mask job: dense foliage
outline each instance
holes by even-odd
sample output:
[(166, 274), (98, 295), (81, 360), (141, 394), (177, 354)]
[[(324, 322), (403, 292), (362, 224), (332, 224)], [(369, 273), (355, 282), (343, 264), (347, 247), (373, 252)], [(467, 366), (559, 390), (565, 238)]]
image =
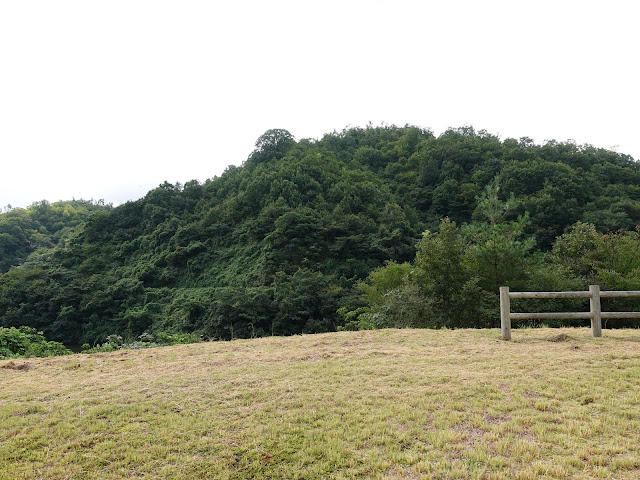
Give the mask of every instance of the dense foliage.
[(6, 207), (6, 212), (0, 214), (0, 274), (6, 272), (12, 267), (21, 265), (29, 255), (40, 249), (48, 249), (57, 245), (67, 236), (77, 229), (83, 227), (86, 220), (93, 212), (110, 210), (111, 206), (99, 201), (72, 200), (63, 202), (50, 203), (46, 201), (36, 202), (26, 209)]
[(72, 352), (59, 342), (49, 341), (39, 332), (32, 328), (26, 326), (22, 326), (18, 328), (13, 327), (9, 328), (0, 327), (0, 359), (23, 357), (39, 357), (54, 356), (70, 354)]
[(174, 333), (160, 332), (154, 335), (145, 332), (132, 341), (127, 343), (122, 336), (115, 334), (108, 335), (105, 339), (104, 343), (94, 346), (87, 344), (83, 344), (81, 348), (82, 353), (110, 352), (123, 349), (133, 350), (147, 348), (152, 348), (162, 346), (169, 346), (181, 344), (198, 343), (202, 340), (197, 334), (191, 333)]
[[(422, 325), (427, 326), (485, 326), (496, 320), (497, 287), (502, 284), (543, 288), (600, 280), (603, 286), (634, 284), (637, 274), (634, 252), (611, 253), (606, 249), (618, 241), (628, 251), (637, 239), (636, 224), (640, 222), (640, 167), (630, 156), (590, 146), (551, 141), (539, 146), (527, 138), (505, 140), (470, 127), (449, 130), (437, 137), (421, 128), (387, 126), (350, 129), (329, 134), (318, 140), (295, 140), (287, 130), (269, 130), (256, 141), (256, 149), (241, 167), (229, 167), (222, 175), (202, 183), (162, 184), (141, 199), (113, 208), (89, 203), (81, 215), (58, 230), (34, 214), (41, 204), (0, 214), (0, 273), (0, 323), (5, 326), (27, 325), (44, 331), (48, 337), (71, 344), (97, 344), (114, 332), (130, 340), (145, 332), (186, 332), (216, 339), (329, 331), (344, 326)], [(554, 240), (567, 231), (562, 243)]]

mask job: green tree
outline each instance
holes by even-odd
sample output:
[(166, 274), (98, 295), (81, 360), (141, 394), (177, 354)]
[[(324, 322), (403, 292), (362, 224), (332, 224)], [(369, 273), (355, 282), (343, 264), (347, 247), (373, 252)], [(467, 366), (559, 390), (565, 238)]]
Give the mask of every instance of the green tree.
[(279, 159), (283, 158), (289, 149), (296, 144), (295, 138), (291, 133), (284, 129), (269, 129), (258, 138), (255, 144), (256, 149), (248, 159), (255, 163), (271, 160), (272, 158)]
[(602, 234), (597, 232), (594, 225), (577, 222), (569, 231), (558, 238), (553, 247), (552, 258), (554, 262), (564, 267), (585, 286), (589, 284), (598, 284), (604, 289), (622, 289), (635, 290), (640, 289), (640, 230), (609, 232)]
[(410, 278), (412, 267), (409, 263), (398, 264), (394, 262), (387, 262), (387, 264), (371, 272), (365, 281), (359, 282), (357, 286), (367, 306), (351, 310), (343, 308), (338, 312), (344, 317), (346, 329), (366, 329), (392, 327), (397, 328), (415, 327), (414, 328), (429, 326), (428, 313), (425, 308), (426, 302), (417, 287), (411, 283)]
[(358, 287), (367, 303), (373, 307), (382, 305), (386, 294), (392, 290), (399, 288), (407, 283), (411, 269), (411, 265), (407, 262), (401, 264), (391, 261), (376, 269), (370, 273), (366, 280), (358, 283)]
[(438, 233), (425, 232), (417, 247), (417, 251), (412, 278), (422, 295), (429, 303), (429, 308), (432, 319), (430, 325), (438, 327), (470, 326), (477, 325), (480, 319), (478, 313), (482, 298), (480, 289), (478, 285), (478, 278), (472, 275), (466, 264), (465, 257), (467, 246), (455, 223), (446, 218), (441, 221)]
[(463, 234), (467, 241), (466, 259), (472, 271), (479, 279), (480, 286), (494, 298), (500, 286), (508, 285), (513, 288), (521, 288), (525, 285), (527, 278), (528, 257), (535, 245), (535, 238), (524, 233), (529, 223), (528, 214), (521, 215), (515, 220), (507, 221), (508, 216), (516, 209), (518, 203), (512, 194), (507, 200), (503, 200), (499, 197), (500, 189), (498, 177), (493, 182), (487, 185), (482, 196), (478, 198), (478, 204), (474, 213), (474, 217), (483, 217), (488, 221), (477, 221), (464, 227)]

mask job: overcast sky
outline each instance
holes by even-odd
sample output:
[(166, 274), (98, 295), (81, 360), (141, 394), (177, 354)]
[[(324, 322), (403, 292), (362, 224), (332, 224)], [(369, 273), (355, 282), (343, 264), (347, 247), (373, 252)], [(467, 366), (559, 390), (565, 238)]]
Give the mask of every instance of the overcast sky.
[(528, 136), (541, 143), (548, 139), (569, 140), (617, 150), (640, 160), (640, 98), (636, 2), (613, 0), (494, 1), (310, 0), (283, 1), (43, 0), (0, 0), (0, 206), (24, 207), (38, 200), (100, 199), (117, 204), (140, 197), (165, 180), (173, 183), (219, 176), (228, 164), (240, 165), (252, 151), (256, 139), (269, 128), (286, 128), (297, 138), (315, 138), (346, 127), (372, 124), (414, 124), (440, 134), (448, 127), (471, 125), (504, 138)]

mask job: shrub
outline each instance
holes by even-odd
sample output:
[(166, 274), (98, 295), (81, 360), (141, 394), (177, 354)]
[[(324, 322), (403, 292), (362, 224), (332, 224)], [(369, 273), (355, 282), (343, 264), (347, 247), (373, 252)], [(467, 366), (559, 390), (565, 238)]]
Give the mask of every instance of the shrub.
[(154, 340), (154, 336), (146, 332), (139, 336), (133, 341), (126, 343), (120, 335), (112, 334), (105, 338), (105, 343), (92, 347), (86, 344), (82, 348), (82, 353), (112, 352), (121, 349), (132, 349), (151, 348), (159, 346), (164, 346), (193, 343), (198, 343), (203, 340), (199, 335), (192, 333), (173, 333), (161, 332), (156, 335)]
[(35, 329), (25, 326), (21, 326), (17, 328), (13, 327), (8, 328), (0, 327), (0, 359), (7, 358), (30, 357), (38, 357), (55, 356), (71, 354), (72, 352), (59, 342), (51, 341), (47, 341), (43, 334)]

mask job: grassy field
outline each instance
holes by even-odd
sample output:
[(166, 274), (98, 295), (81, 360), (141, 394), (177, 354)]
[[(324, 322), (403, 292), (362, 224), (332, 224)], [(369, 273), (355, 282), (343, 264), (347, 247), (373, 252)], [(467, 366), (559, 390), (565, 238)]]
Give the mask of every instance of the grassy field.
[(498, 330), (382, 330), (208, 343), (99, 354), (0, 362), (0, 479), (258, 479), (377, 478), (400, 479), (427, 478), (441, 479), (640, 478), (640, 330), (605, 330), (603, 339), (592, 339), (589, 329), (514, 329), (514, 342), (500, 341)]

